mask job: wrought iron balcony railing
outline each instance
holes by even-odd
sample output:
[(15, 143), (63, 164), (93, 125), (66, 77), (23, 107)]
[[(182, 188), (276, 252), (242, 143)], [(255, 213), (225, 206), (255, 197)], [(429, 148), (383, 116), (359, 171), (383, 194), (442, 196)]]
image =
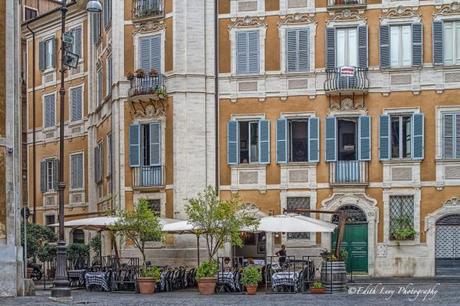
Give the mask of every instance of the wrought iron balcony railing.
[(367, 92), (369, 86), (369, 82), (367, 78), (367, 68), (353, 67), (336, 67), (338, 68), (326, 69), (326, 80), (324, 86), (326, 94), (341, 94), (362, 93)]
[(133, 178), (133, 187), (137, 188), (160, 187), (164, 186), (164, 166), (142, 166), (138, 167), (132, 168)]
[(164, 0), (133, 0), (133, 17), (134, 19), (138, 19), (154, 17), (163, 17), (164, 15)]
[(364, 185), (368, 184), (368, 165), (366, 161), (360, 161), (353, 160), (349, 161), (338, 161), (330, 163), (330, 183), (333, 185)]
[(364, 7), (367, 5), (367, 0), (328, 0), (328, 8), (331, 9), (349, 8)]
[(166, 97), (165, 79), (164, 75), (160, 74), (155, 76), (147, 75), (141, 77), (137, 76), (133, 77), (130, 81), (130, 85), (129, 96), (132, 97), (142, 95), (147, 95), (154, 94), (159, 96), (159, 98), (164, 98), (165, 95)]

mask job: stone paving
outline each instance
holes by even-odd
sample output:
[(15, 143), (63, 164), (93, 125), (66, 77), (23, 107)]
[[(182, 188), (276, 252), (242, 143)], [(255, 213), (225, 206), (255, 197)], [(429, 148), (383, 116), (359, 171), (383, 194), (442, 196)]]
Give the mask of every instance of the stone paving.
[(119, 292), (108, 293), (102, 292), (89, 292), (85, 290), (72, 290), (72, 302), (60, 302), (52, 301), (49, 297), (49, 291), (37, 291), (37, 295), (33, 297), (5, 298), (0, 300), (0, 306), (51, 305), (99, 305), (103, 306), (128, 305), (178, 305), (182, 306), (189, 305), (209, 306), (230, 305), (261, 305), (265, 306), (278, 305), (308, 305), (323, 306), (336, 305), (345, 306), (370, 305), (460, 305), (460, 280), (456, 281), (418, 280), (412, 284), (413, 280), (401, 280), (382, 282), (378, 280), (349, 284), (349, 292), (322, 295), (300, 294), (267, 294), (260, 290), (256, 296), (248, 296), (241, 294), (221, 294), (210, 296), (200, 296), (196, 290), (179, 291), (166, 293), (157, 293), (153, 295), (143, 295), (131, 293)]

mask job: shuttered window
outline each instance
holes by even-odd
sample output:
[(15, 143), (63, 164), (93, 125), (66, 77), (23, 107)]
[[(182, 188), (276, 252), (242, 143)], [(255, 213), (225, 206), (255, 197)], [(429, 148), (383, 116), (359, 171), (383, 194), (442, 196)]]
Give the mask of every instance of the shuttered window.
[(79, 153), (77, 154), (73, 154), (70, 156), (71, 162), (71, 167), (70, 171), (71, 175), (71, 188), (74, 189), (82, 189), (83, 187), (83, 178), (84, 172), (83, 157), (83, 153)]
[(460, 65), (460, 21), (453, 21), (451, 22), (443, 22), (443, 53), (444, 51), (443, 57), (445, 65)]
[(238, 31), (236, 34), (236, 74), (258, 74), (260, 71), (260, 64), (259, 35), (259, 30), (251, 30), (249, 31)]
[(308, 119), (301, 120), (297, 119), (288, 120), (288, 150), (289, 162), (304, 162), (308, 161)]
[(39, 45), (39, 69), (42, 71), (56, 67), (55, 66), (55, 62), (56, 54), (55, 56), (56, 43), (56, 39), (53, 37), (40, 42)]
[(79, 26), (75, 28), (74, 28), (70, 31), (74, 38), (74, 44), (72, 45), (72, 49), (71, 51), (76, 54), (80, 57), (82, 56), (82, 28), (83, 27)]
[(130, 126), (130, 167), (161, 166), (162, 164), (162, 130), (160, 122), (154, 122), (149, 124), (134, 124)]
[(412, 29), (410, 25), (396, 25), (390, 27), (390, 38), (391, 60), (391, 67), (395, 68), (400, 67), (407, 67), (412, 65)]
[(161, 67), (162, 60), (161, 56), (162, 52), (161, 47), (161, 35), (155, 35), (151, 36), (143, 37), (139, 39), (139, 68), (143, 69), (147, 75), (152, 69), (156, 69), (158, 72), (162, 72)]
[(57, 191), (58, 181), (58, 159), (49, 158), (48, 159), (42, 160), (40, 164), (40, 188), (42, 193), (54, 190)]
[(92, 25), (92, 30), (93, 42), (98, 43), (100, 42), (101, 34), (101, 13), (93, 13), (95, 14), (91, 14), (93, 22)]
[(82, 115), (83, 111), (82, 106), (82, 96), (83, 88), (82, 86), (70, 89), (70, 102), (71, 106), (70, 111), (71, 111), (71, 115), (70, 117), (72, 122), (82, 120)]
[(443, 158), (447, 159), (460, 158), (460, 112), (455, 113), (444, 113), (442, 117), (442, 140)]
[(97, 106), (101, 105), (103, 101), (103, 73), (102, 69), (99, 69), (97, 72)]
[(103, 166), (103, 146), (102, 142), (95, 147), (94, 152), (95, 168), (94, 166), (95, 176), (95, 182), (98, 183), (102, 182)]
[(358, 66), (358, 37), (357, 28), (337, 28), (336, 31), (336, 63), (337, 67), (348, 66)]
[(56, 115), (55, 110), (55, 94), (51, 94), (51, 95), (44, 96), (44, 128), (50, 128), (55, 126)]
[(310, 43), (309, 27), (304, 29), (286, 29), (286, 72), (301, 72), (308, 71), (310, 68), (309, 58), (310, 54)]

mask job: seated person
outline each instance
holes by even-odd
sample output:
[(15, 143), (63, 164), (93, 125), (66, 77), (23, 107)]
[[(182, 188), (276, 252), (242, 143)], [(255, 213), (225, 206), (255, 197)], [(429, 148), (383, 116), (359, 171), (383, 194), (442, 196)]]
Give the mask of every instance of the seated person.
[(279, 262), (280, 266), (283, 266), (285, 264), (286, 260), (286, 251), (284, 243), (282, 246), (281, 244), (281, 249), (275, 253), (279, 258)]

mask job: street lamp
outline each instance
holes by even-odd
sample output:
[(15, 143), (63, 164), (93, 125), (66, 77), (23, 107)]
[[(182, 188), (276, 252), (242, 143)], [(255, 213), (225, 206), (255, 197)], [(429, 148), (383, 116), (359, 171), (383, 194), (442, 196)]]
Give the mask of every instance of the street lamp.
[[(66, 50), (65, 36), (66, 14), (68, 10), (67, 5), (67, 0), (63, 0), (61, 7), (61, 57), (60, 74), (61, 78), (60, 85), (60, 119), (59, 158), (59, 181), (58, 186), (59, 208), (59, 238), (57, 248), (57, 259), (54, 286), (51, 292), (51, 296), (54, 298), (61, 298), (70, 297), (71, 293), (66, 269), (67, 267), (67, 251), (64, 233), (64, 192), (65, 188), (64, 175), (64, 105), (65, 92)], [(103, 10), (99, 0), (89, 0), (86, 8), (89, 13), (99, 13)]]

